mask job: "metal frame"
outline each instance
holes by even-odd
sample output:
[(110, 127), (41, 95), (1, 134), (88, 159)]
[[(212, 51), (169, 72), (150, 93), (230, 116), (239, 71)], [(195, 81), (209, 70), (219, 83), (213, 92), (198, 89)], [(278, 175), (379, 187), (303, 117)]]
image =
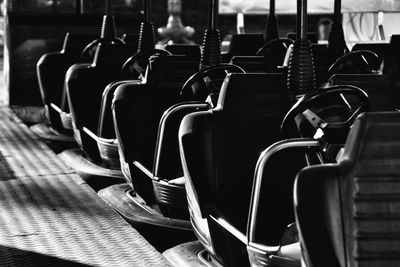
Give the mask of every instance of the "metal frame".
[(319, 147), (320, 145), (319, 141), (314, 139), (306, 138), (295, 138), (281, 141), (275, 143), (270, 146), (262, 152), (259, 158), (256, 166), (254, 179), (253, 184), (253, 188), (247, 227), (247, 231), (248, 245), (250, 249), (260, 250), (271, 253), (276, 252), (279, 248), (279, 246), (269, 246), (258, 244), (254, 242), (255, 238), (255, 230), (256, 228), (255, 221), (256, 223), (259, 202), (261, 191), (261, 186), (265, 167), (270, 158), (276, 153), (285, 149), (298, 148), (305, 147), (303, 148)]

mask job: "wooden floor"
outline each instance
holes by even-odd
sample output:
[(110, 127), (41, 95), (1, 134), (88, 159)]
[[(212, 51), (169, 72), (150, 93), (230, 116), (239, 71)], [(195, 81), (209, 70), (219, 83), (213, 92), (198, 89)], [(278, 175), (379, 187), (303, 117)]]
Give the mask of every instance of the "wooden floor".
[(81, 178), (66, 167), (55, 154), (16, 117), (9, 107), (0, 106), (0, 256), (0, 266), (169, 266), (164, 257), (153, 247), (134, 229), (128, 224), (112, 209), (103, 202), (97, 195)]

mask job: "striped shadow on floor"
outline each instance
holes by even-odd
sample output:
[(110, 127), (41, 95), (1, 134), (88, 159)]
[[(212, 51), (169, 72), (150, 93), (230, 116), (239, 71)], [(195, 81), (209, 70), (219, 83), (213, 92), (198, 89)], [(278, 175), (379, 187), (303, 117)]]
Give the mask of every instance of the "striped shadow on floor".
[(68, 170), (56, 155), (29, 130), (12, 112), (8, 107), (2, 106), (0, 110), (0, 266), (169, 266), (161, 254), (153, 247), (134, 229), (128, 224), (112, 209), (99, 199), (97, 195), (79, 176)]

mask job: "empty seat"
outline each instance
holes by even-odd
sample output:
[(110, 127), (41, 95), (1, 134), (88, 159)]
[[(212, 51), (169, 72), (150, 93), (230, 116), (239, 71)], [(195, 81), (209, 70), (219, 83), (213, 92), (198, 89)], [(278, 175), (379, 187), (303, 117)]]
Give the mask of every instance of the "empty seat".
[(393, 111), (395, 107), (393, 99), (389, 75), (373, 74), (335, 74), (329, 79), (328, 83), (332, 85), (351, 85), (356, 86), (361, 89), (367, 93), (371, 103), (370, 108), (371, 111)]
[[(243, 254), (243, 237), (246, 232), (248, 211), (255, 164), (261, 150), (280, 139), (280, 124), (290, 105), (289, 97), (284, 76), (280, 74), (229, 74), (223, 84), (216, 108), (209, 111), (196, 112), (188, 115), (182, 121), (179, 134), (182, 161), (186, 183), (191, 220), (195, 233), (206, 248), (219, 260), (223, 262), (228, 266), (243, 266), (247, 260), (247, 256)], [(217, 224), (221, 221), (226, 222), (234, 227), (239, 233), (239, 238), (231, 238), (232, 233)]]
[(222, 62), (229, 62), (232, 56), (239, 55), (245, 56), (256, 55), (257, 51), (264, 43), (264, 39), (262, 34), (233, 34), (231, 38), (229, 47), (227, 53), (222, 54)]
[(400, 213), (398, 202), (400, 191), (399, 183), (400, 169), (399, 145), (400, 113), (396, 112), (383, 112), (379, 113), (366, 113), (359, 117), (353, 126), (347, 139), (343, 152), (335, 164), (320, 166), (307, 167), (298, 174), (294, 194), (294, 199), (297, 223), (305, 266), (325, 266), (330, 267), (361, 266), (399, 266), (400, 241), (399, 237)]
[(243, 68), (246, 72), (247, 73), (258, 73), (262, 72), (269, 73), (273, 72), (273, 69), (268, 67), (263, 56), (233, 56), (230, 61), (231, 63), (239, 66)]
[(279, 67), (284, 65), (285, 56), (286, 56), (288, 48), (293, 41), (290, 39), (275, 39), (266, 43), (257, 51), (256, 56), (233, 56), (231, 59), (231, 63), (239, 66), (244, 68), (245, 71), (255, 73), (259, 72), (274, 73), (280, 73), (285, 71)]
[(64, 87), (65, 74), (71, 65), (80, 61), (81, 60), (80, 56), (83, 49), (89, 42), (96, 38), (96, 35), (67, 33), (65, 37), (63, 47), (60, 52), (54, 52), (43, 55), (37, 64), (37, 73), (40, 91), (42, 98), (51, 127), (59, 131), (63, 131), (64, 129), (60, 116), (60, 112), (65, 112), (69, 113)]
[[(76, 64), (69, 69), (66, 78), (66, 86), (69, 105), (73, 122), (75, 138), (80, 145), (82, 150), (84, 151), (95, 161), (99, 160), (99, 154), (96, 142), (86, 134), (91, 132), (95, 133), (98, 126), (98, 120), (100, 109), (101, 99), (105, 86), (119, 77), (122, 65), (128, 56), (132, 54), (132, 50), (130, 46), (124, 45), (98, 45), (93, 63), (89, 64)], [(111, 167), (117, 168), (115, 165)]]
[(386, 57), (386, 53), (388, 53), (390, 46), (388, 43), (357, 43), (353, 46), (352, 51), (364, 50), (368, 50), (371, 51), (375, 53), (379, 56), (379, 58), (383, 59)]
[(153, 183), (152, 185), (154, 169), (153, 163), (159, 123), (163, 113), (171, 106), (184, 100), (180, 94), (182, 85), (190, 76), (198, 70), (199, 62), (195, 60), (182, 56), (177, 55), (171, 56), (163, 56), (159, 55), (151, 58), (148, 68), (145, 81), (141, 83), (136, 82), (123, 84), (117, 88), (113, 102), (114, 124), (117, 135), (121, 157), (122, 169), (128, 181), (139, 194), (149, 203), (154, 203)]
[(327, 77), (330, 77), (334, 74), (358, 74), (379, 73), (381, 68), (382, 59), (375, 53), (371, 51), (367, 50), (357, 50), (346, 54), (339, 58), (330, 66), (328, 70)]
[(177, 44), (176, 44), (172, 44), (174, 45), (167, 45), (165, 46), (165, 50), (169, 51), (171, 54), (178, 55), (184, 55), (195, 60), (200, 61), (201, 51), (201, 47), (198, 45)]
[(395, 106), (398, 108), (400, 105), (400, 35), (392, 35), (390, 41), (389, 50), (384, 59), (383, 73), (391, 75), (391, 85), (394, 98)]

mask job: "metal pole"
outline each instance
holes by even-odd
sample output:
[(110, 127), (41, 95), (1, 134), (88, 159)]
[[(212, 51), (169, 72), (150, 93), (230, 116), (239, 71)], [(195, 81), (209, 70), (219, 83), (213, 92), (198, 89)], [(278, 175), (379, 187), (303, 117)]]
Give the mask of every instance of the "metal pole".
[(303, 41), (307, 40), (307, 0), (298, 0), (297, 3), (297, 40), (301, 40)]
[(217, 25), (218, 7), (218, 0), (210, 0), (209, 5), (209, 29), (211, 30), (215, 30), (217, 29)]
[(150, 22), (151, 16), (151, 0), (144, 0), (143, 6), (144, 14), (144, 21), (146, 22)]
[(106, 0), (106, 15), (112, 15), (112, 4), (111, 0)]
[(334, 22), (337, 23), (341, 23), (341, 0), (335, 0), (334, 5)]
[(275, 16), (275, 0), (270, 0), (269, 16)]

